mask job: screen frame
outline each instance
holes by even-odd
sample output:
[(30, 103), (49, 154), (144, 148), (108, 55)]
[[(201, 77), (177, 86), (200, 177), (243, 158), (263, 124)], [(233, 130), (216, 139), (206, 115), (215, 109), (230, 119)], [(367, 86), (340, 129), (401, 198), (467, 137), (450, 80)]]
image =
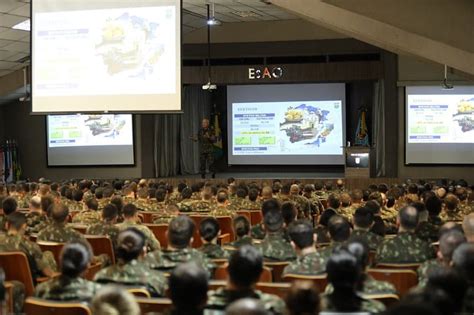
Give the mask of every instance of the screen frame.
[[(445, 166), (454, 167), (464, 167), (473, 166), (474, 162), (472, 163), (412, 163), (408, 163), (407, 161), (408, 129), (408, 108), (407, 110), (408, 102), (408, 98), (407, 87), (424, 87), (429, 86), (427, 85), (408, 85), (403, 87), (404, 96), (403, 101), (403, 113), (404, 121), (403, 136), (404, 134), (403, 143), (404, 143), (403, 148), (404, 148), (403, 155), (404, 155), (403, 159), (405, 167), (435, 167), (433, 168), (440, 167), (447, 167)], [(435, 86), (433, 85), (429, 85), (430, 88)]]
[[(131, 113), (132, 117), (132, 137), (133, 141), (132, 145), (133, 159), (133, 163), (129, 164), (87, 164), (79, 165), (75, 164), (69, 165), (50, 165), (49, 160), (48, 148), (49, 148), (48, 142), (49, 138), (48, 133), (49, 135), (48, 126), (48, 115), (44, 115), (45, 131), (45, 152), (46, 168), (88, 168), (92, 167), (111, 168), (117, 167), (122, 168), (137, 167), (136, 150), (136, 122), (135, 124), (136, 115)], [(53, 115), (75, 115), (73, 114), (67, 113), (65, 114), (50, 114)], [(89, 113), (80, 113), (83, 114), (92, 114), (88, 112)], [(122, 113), (125, 114), (130, 114), (128, 113)]]
[[(179, 75), (180, 73), (179, 92), (181, 105), (180, 106), (181, 110), (151, 111), (139, 111), (132, 109), (125, 111), (86, 111), (82, 113), (91, 114), (137, 114), (135, 113), (144, 114), (183, 114), (183, 64), (183, 0), (175, 0), (178, 5), (179, 3), (179, 23), (180, 27), (179, 38), (179, 46), (180, 50), (179, 55), (180, 64)], [(30, 1), (30, 8), (29, 6), (30, 16), (30, 70), (28, 75), (30, 84), (29, 99), (30, 97), (29, 107), (30, 115), (64, 115), (77, 113), (77, 111), (64, 111), (45, 112), (33, 111), (33, 44), (34, 38), (33, 34), (34, 32), (33, 28), (34, 24), (33, 5), (33, 1)]]

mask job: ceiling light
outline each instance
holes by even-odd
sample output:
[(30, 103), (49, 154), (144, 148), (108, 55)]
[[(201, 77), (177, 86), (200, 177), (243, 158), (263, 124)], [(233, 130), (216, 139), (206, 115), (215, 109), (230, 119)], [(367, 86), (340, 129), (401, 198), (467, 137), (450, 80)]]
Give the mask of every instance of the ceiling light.
[(17, 24), (13, 26), (12, 25), (12, 29), (27, 31), (30, 31), (31, 29), (31, 23), (30, 19), (28, 19), (24, 21)]
[(221, 21), (217, 20), (215, 17), (211, 17), (207, 22), (208, 25), (213, 26), (218, 26), (222, 24)]
[(210, 26), (219, 26), (222, 24), (215, 16), (215, 4), (213, 3), (211, 3), (210, 7), (208, 4), (208, 9), (207, 24)]

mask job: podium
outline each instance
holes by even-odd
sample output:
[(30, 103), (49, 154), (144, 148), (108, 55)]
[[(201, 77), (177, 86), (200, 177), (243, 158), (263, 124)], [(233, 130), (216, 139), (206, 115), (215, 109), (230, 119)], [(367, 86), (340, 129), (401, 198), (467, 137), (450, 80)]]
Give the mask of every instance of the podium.
[(371, 148), (367, 146), (352, 146), (350, 147), (344, 147), (345, 157), (345, 178), (370, 178), (370, 152)]

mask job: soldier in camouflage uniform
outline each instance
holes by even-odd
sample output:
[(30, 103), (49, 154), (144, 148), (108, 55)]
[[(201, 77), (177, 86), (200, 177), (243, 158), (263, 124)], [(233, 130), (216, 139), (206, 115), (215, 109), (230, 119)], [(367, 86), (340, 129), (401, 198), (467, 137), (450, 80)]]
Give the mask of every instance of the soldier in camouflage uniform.
[(51, 223), (46, 226), (38, 233), (37, 240), (39, 241), (56, 242), (63, 243), (72, 242), (76, 241), (85, 242), (85, 238), (78, 232), (72, 228), (67, 226), (66, 225), (67, 220), (69, 213), (67, 206), (59, 204), (55, 204), (50, 206), (51, 219)]
[(228, 207), (231, 210), (236, 211), (243, 210), (247, 210), (243, 206), (246, 200), (246, 191), (242, 188), (237, 188), (236, 192), (236, 196), (230, 203)]
[(348, 220), (348, 222), (352, 222), (352, 218), (355, 210), (352, 206), (351, 202), (351, 198), (349, 194), (345, 192), (341, 193), (339, 197), (341, 202), (341, 206), (339, 210), (338, 214), (342, 216)]
[(439, 216), (442, 208), (442, 202), (438, 197), (434, 196), (428, 198), (425, 202), (426, 209), (428, 212), (428, 220), (419, 223), (416, 231), (416, 235), (421, 239), (431, 243), (438, 241), (439, 235), (439, 231), (444, 222)]
[(474, 255), (474, 244), (470, 243), (466, 243), (459, 245), (453, 254), (452, 262), (454, 269), (458, 272), (467, 280), (468, 284), (468, 288), (466, 293), (464, 296), (462, 311), (459, 313), (464, 314), (470, 313), (471, 315), (474, 311), (474, 275), (472, 270)]
[(235, 232), (236, 240), (227, 244), (226, 245), (226, 249), (230, 249), (232, 250), (240, 247), (244, 245), (253, 245), (253, 241), (249, 234), (250, 234), (250, 223), (246, 216), (238, 216), (233, 219), (233, 228)]
[(296, 204), (298, 212), (298, 218), (301, 219), (305, 218), (307, 219), (311, 219), (311, 209), (310, 204), (308, 199), (303, 196), (302, 196), (298, 193), (300, 192), (299, 187), (297, 184), (293, 184), (290, 188), (290, 199)]
[(341, 247), (346, 243), (350, 236), (351, 230), (349, 222), (343, 217), (338, 215), (333, 215), (329, 220), (328, 225), (328, 229), (330, 238), (330, 242), (329, 246), (325, 247), (319, 251), (320, 255), (326, 263), (328, 261), (333, 252)]
[(199, 230), (201, 238), (203, 245), (199, 249), (207, 258), (212, 259), (217, 259), (228, 258), (228, 252), (222, 249), (217, 243), (217, 239), (220, 233), (220, 229), (218, 221), (215, 218), (211, 217), (205, 219), (200, 222)]
[(40, 230), (38, 228), (40, 225), (48, 220), (47, 216), (42, 212), (41, 205), (41, 199), (39, 196), (35, 196), (30, 199), (30, 204), (29, 206), (30, 210), (26, 215), (27, 232), (25, 232), (29, 235), (35, 233), (36, 233)]
[(253, 288), (257, 282), (263, 269), (263, 259), (261, 254), (253, 246), (243, 246), (234, 252), (229, 259), (228, 272), (229, 273), (228, 286), (209, 292), (206, 309), (210, 310), (223, 311), (233, 302), (239, 299), (246, 298), (253, 298), (259, 300), (270, 314), (277, 315), (286, 314), (286, 309), (284, 301), (274, 295), (263, 293)]
[(464, 214), (460, 208), (459, 210), (459, 200), (455, 195), (450, 193), (444, 198), (444, 203), (445, 207), (443, 212), (441, 214), (441, 219), (446, 222), (451, 221), (462, 221), (464, 216)]
[(192, 205), (193, 211), (202, 213), (203, 212), (210, 212), (211, 210), (215, 205), (215, 204), (212, 199), (213, 196), (212, 191), (210, 187), (205, 187), (202, 193), (202, 199), (200, 200), (195, 200), (193, 204)]
[(88, 224), (95, 224), (101, 221), (101, 215), (99, 211), (98, 210), (98, 203), (96, 199), (88, 199), (85, 203), (85, 209), (81, 211), (77, 214), (74, 216), (72, 221), (73, 223), (90, 225)]
[(210, 261), (199, 251), (190, 247), (195, 226), (193, 221), (187, 216), (182, 215), (172, 219), (168, 228), (168, 248), (151, 252), (145, 257), (145, 263), (151, 268), (165, 272), (169, 272), (175, 268), (179, 264), (190, 261), (193, 261), (208, 271), (209, 275), (212, 275), (215, 268), (215, 265)]
[(62, 269), (61, 275), (40, 284), (36, 287), (35, 296), (42, 299), (61, 301), (89, 301), (93, 298), (100, 288), (99, 284), (84, 279), (79, 276), (87, 269), (92, 256), (91, 250), (82, 243), (71, 243), (65, 245), (62, 254)]
[(142, 188), (138, 190), (137, 195), (138, 198), (136, 199), (134, 203), (138, 210), (141, 211), (152, 211), (153, 206), (149, 199), (148, 198), (148, 191), (146, 188)]
[(292, 223), (289, 227), (289, 235), (291, 239), (292, 245), (295, 249), (297, 257), (295, 261), (291, 262), (283, 271), (283, 275), (287, 274), (308, 275), (317, 275), (325, 273), (325, 261), (316, 250), (314, 243), (314, 237), (312, 225), (309, 221), (299, 220)]
[(296, 257), (295, 251), (291, 245), (284, 237), (282, 227), (283, 229), (283, 218), (280, 210), (272, 210), (266, 213), (264, 217), (264, 223), (267, 234), (263, 240), (258, 246), (259, 250), (260, 249), (265, 260), (272, 261), (293, 261)]
[(166, 191), (163, 189), (157, 189), (155, 193), (155, 199), (156, 201), (151, 202), (149, 211), (160, 213), (166, 212), (165, 211), (167, 206), (166, 200), (165, 202), (166, 196)]
[(316, 194), (315, 193), (315, 189), (313, 185), (309, 184), (308, 184), (304, 186), (303, 193), (303, 197), (307, 198), (309, 202), (310, 206), (310, 212), (312, 215), (317, 214), (321, 214), (324, 210), (324, 208), (320, 200)]
[(209, 119), (203, 119), (201, 127), (198, 132), (197, 138), (192, 139), (199, 142), (200, 152), (200, 172), (203, 179), (205, 178), (206, 170), (206, 165), (209, 169), (209, 171), (212, 175), (212, 179), (215, 177), (214, 156), (214, 144), (216, 141), (216, 136), (215, 131), (213, 127), (209, 125)]
[(376, 255), (376, 263), (420, 263), (435, 257), (434, 256), (434, 251), (430, 244), (422, 240), (415, 235), (415, 230), (418, 223), (418, 216), (417, 211), (414, 207), (408, 206), (400, 209), (398, 220), (400, 226), (398, 235), (396, 237), (384, 241), (377, 250)]
[(235, 213), (233, 210), (229, 209), (228, 204), (229, 202), (227, 193), (224, 191), (220, 191), (217, 195), (217, 200), (216, 198), (217, 203), (215, 207), (211, 209), (210, 213), (208, 213), (212, 216), (231, 216), (231, 217), (235, 215)]
[(101, 270), (94, 276), (94, 281), (101, 283), (111, 283), (129, 286), (142, 286), (146, 288), (153, 297), (160, 297), (165, 296), (165, 292), (167, 287), (167, 280), (163, 273), (149, 268), (147, 265), (140, 260), (145, 254), (144, 248), (145, 246), (145, 236), (139, 231), (134, 228), (130, 228), (121, 232), (118, 237), (118, 260), (117, 264)]
[(112, 242), (113, 246), (116, 251), (117, 247), (117, 239), (119, 232), (119, 228), (115, 225), (117, 221), (118, 215), (118, 211), (117, 207), (113, 204), (107, 204), (102, 211), (102, 221), (92, 225), (87, 228), (86, 234), (91, 235), (97, 235), (108, 236)]
[(171, 221), (171, 220), (179, 215), (179, 210), (177, 206), (175, 205), (170, 204), (159, 214), (153, 216), (153, 223), (156, 224), (161, 224), (168, 225)]
[(353, 219), (354, 229), (350, 236), (350, 240), (356, 239), (364, 241), (368, 246), (370, 251), (375, 251), (383, 241), (383, 237), (372, 232), (370, 230), (374, 222), (373, 214), (371, 210), (365, 207), (359, 207), (355, 212)]
[(193, 212), (193, 204), (196, 200), (191, 199), (192, 194), (192, 190), (189, 188), (184, 188), (181, 194), (182, 197), (181, 200), (177, 205), (180, 211), (180, 212), (185, 213)]
[(242, 204), (242, 209), (247, 210), (261, 210), (262, 203), (258, 200), (258, 193), (259, 193), (257, 189), (250, 189), (248, 195), (248, 199), (244, 200)]

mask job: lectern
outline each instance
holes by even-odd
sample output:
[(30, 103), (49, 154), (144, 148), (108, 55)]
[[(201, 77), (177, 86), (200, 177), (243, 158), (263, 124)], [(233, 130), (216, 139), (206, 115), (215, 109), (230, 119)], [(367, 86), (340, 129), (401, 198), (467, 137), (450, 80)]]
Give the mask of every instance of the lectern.
[(366, 146), (352, 146), (350, 147), (345, 147), (345, 178), (370, 178), (370, 147)]

